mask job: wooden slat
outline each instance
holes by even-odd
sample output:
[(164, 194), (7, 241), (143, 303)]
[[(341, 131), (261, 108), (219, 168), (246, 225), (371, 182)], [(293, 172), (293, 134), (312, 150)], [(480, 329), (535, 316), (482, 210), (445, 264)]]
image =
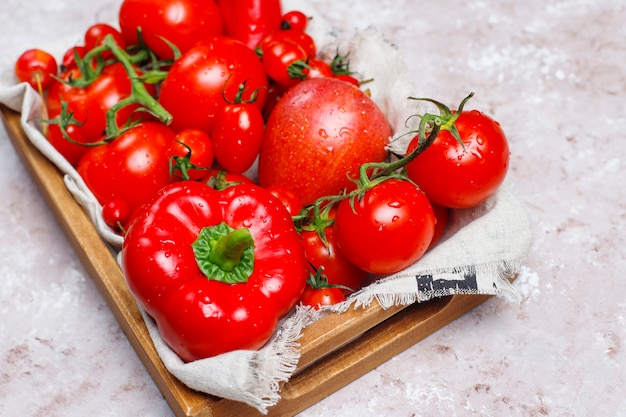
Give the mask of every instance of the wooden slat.
[[(305, 329), (301, 340), (301, 357), (298, 368), (292, 379), (281, 388), (282, 400), (270, 410), (269, 416), (292, 416), (337, 390), (431, 334), (484, 301), (489, 296), (465, 296), (457, 295), (407, 307), (396, 307), (385, 310), (375, 303), (363, 309), (350, 310), (340, 315), (330, 314)], [(61, 174), (30, 142), (21, 128), (19, 114), (1, 105), (2, 117), (14, 146), (68, 238), (141, 360), (168, 402), (177, 417), (252, 417), (261, 415), (258, 411), (242, 403), (206, 395), (187, 388), (166, 370), (155, 350), (140, 312), (126, 285), (123, 274), (107, 244), (102, 240), (88, 217), (66, 188)]]

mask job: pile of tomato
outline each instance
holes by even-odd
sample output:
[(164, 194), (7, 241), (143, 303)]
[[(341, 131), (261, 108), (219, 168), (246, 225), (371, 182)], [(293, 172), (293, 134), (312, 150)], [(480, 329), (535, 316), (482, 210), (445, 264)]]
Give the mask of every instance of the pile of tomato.
[(424, 115), (405, 154), (393, 154), (388, 148), (394, 134), (384, 114), (369, 96), (362, 75), (350, 72), (349, 55), (321, 59), (314, 39), (306, 32), (310, 17), (297, 10), (283, 11), (279, 0), (221, 0), (200, 2), (189, 0), (123, 0), (119, 12), (119, 28), (100, 22), (86, 29), (83, 43), (69, 47), (59, 64), (48, 52), (37, 49), (27, 51), (15, 62), (16, 77), (41, 91), (45, 105), (43, 132), (49, 141), (74, 167), (102, 206), (102, 217), (111, 228), (124, 237), (122, 255), (125, 277), (138, 302), (156, 321), (166, 342), (187, 362), (233, 350), (260, 348), (270, 337), (279, 321), (300, 302), (315, 307), (337, 303), (364, 284), (368, 277), (395, 273), (418, 261), (442, 236), (450, 210), (476, 206), (493, 195), (506, 176), (509, 158), (508, 142), (498, 123), (482, 112), (462, 110), (471, 94), (454, 110), (427, 98), (440, 112)]

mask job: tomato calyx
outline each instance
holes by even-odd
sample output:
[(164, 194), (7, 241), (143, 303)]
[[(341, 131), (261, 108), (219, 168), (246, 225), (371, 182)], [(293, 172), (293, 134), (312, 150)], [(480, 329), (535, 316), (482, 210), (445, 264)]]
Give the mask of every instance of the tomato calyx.
[(473, 97), (474, 93), (472, 91), (468, 96), (463, 99), (459, 105), (457, 111), (453, 111), (446, 105), (434, 99), (428, 98), (409, 97), (408, 99), (413, 100), (426, 101), (435, 105), (438, 109), (440, 113), (439, 115), (428, 113), (422, 115), (418, 129), (419, 139), (418, 148), (422, 147), (422, 144), (430, 145), (433, 141), (426, 138), (427, 132), (432, 130), (434, 126), (438, 126), (440, 130), (449, 131), (450, 133), (462, 147), (465, 152), (467, 151), (455, 123), (462, 112), (466, 102)]
[(247, 80), (245, 80), (239, 84), (237, 92), (232, 100), (227, 96), (226, 91), (228, 80), (224, 83), (224, 87), (222, 89), (222, 96), (225, 102), (229, 104), (251, 104), (256, 102), (259, 95), (259, 91), (262, 87), (255, 89), (250, 95), (249, 99), (244, 99), (243, 96), (246, 91), (246, 86)]
[(192, 154), (192, 150), (190, 146), (179, 140), (175, 141), (187, 149), (187, 153), (183, 156), (174, 155), (169, 158), (169, 171), (170, 179), (174, 179), (175, 176), (183, 180), (190, 180), (191, 178), (189, 174), (189, 170), (209, 170), (210, 168), (199, 166), (195, 164), (191, 161)]
[(254, 267), (254, 240), (248, 228), (243, 227), (234, 229), (223, 222), (215, 226), (204, 227), (192, 245), (197, 264), (204, 275), (209, 279), (231, 284), (238, 283), (245, 283), (252, 274)]
[(348, 291), (353, 292), (354, 290), (346, 286), (338, 284), (333, 284), (329, 282), (324, 270), (323, 266), (316, 268), (311, 264), (312, 271), (307, 279), (307, 283), (311, 288), (315, 290), (319, 289), (332, 288), (336, 288)]

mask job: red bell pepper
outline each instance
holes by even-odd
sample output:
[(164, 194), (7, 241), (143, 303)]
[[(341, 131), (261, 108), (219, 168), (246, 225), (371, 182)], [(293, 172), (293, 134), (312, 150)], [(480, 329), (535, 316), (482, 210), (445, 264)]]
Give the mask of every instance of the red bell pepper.
[(280, 0), (217, 0), (217, 3), (221, 10), (224, 21), (224, 26), (225, 34), (241, 41), (252, 49), (256, 48), (264, 37), (273, 31), (280, 30), (282, 19), (282, 12)]
[(127, 231), (122, 250), (122, 265), (128, 286), (138, 302), (155, 321), (164, 340), (184, 361), (191, 361), (238, 349), (257, 349), (263, 346), (274, 332), (278, 321), (296, 305), (306, 285), (307, 265), (300, 238), (284, 205), (268, 191), (254, 184), (240, 184), (218, 191), (203, 183), (184, 181), (171, 184), (162, 189), (134, 220)]

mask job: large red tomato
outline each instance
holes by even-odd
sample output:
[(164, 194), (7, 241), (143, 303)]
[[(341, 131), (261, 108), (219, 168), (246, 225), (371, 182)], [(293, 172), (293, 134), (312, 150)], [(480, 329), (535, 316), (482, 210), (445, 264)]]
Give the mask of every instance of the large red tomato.
[(262, 186), (279, 185), (288, 186), (299, 194), (305, 206), (320, 197), (337, 194), (353, 185), (346, 175), (357, 177), (359, 168), (363, 163), (384, 161), (387, 153), (385, 148), (391, 135), (391, 129), (382, 111), (366, 94), (353, 85), (333, 78), (321, 78), (303, 81), (288, 90), (273, 110), (268, 120), (259, 161), (259, 181)]
[(78, 163), (77, 171), (98, 200), (103, 206), (112, 200), (120, 200), (125, 203), (131, 213), (150, 200), (158, 190), (170, 183), (168, 149), (175, 137), (175, 133), (166, 126), (157, 122), (145, 122), (127, 130), (110, 143), (89, 149)]
[(352, 201), (345, 199), (341, 201), (338, 207), (334, 224), (338, 246), (349, 261), (358, 267), (374, 274), (389, 274), (397, 272), (416, 262), (427, 250), (434, 235), (436, 219), (431, 205), (424, 193), (413, 183), (404, 179), (390, 178), (367, 190), (361, 199), (356, 198)]
[(255, 105), (262, 109), (267, 95), (268, 81), (259, 58), (255, 53), (241, 42), (227, 37), (212, 37), (197, 44), (173, 64), (161, 87), (160, 102), (173, 116), (171, 127), (176, 130), (192, 128), (210, 132), (216, 113), (228, 104), (225, 98), (236, 97), (243, 82), (246, 86), (240, 100), (247, 102), (256, 95)]
[[(506, 137), (498, 122), (481, 112), (473, 110), (453, 115), (461, 143), (456, 139), (449, 130), (441, 130), (432, 144), (407, 165), (408, 176), (419, 185), (433, 203), (452, 208), (467, 208), (482, 203), (499, 188), (507, 173), (510, 153)], [(416, 136), (409, 145), (407, 154), (416, 149), (418, 140)]]
[(119, 22), (122, 34), (128, 45), (136, 45), (138, 41), (137, 29), (141, 28), (142, 38), (150, 49), (156, 53), (159, 58), (164, 59), (173, 58), (172, 50), (165, 40), (173, 44), (183, 53), (190, 49), (195, 43), (205, 38), (223, 34), (223, 24), (220, 10), (213, 0), (124, 0), (119, 10)]
[[(61, 113), (63, 101), (67, 103), (68, 111), (72, 113), (74, 118), (80, 125), (77, 129), (82, 135), (85, 142), (94, 142), (100, 140), (106, 128), (106, 114), (109, 109), (120, 101), (128, 97), (132, 92), (131, 84), (126, 71), (122, 64), (118, 62), (104, 67), (101, 74), (87, 87), (74, 87), (60, 80), (55, 80), (50, 87), (46, 99), (47, 108), (50, 115), (55, 116)], [(119, 110), (116, 115), (117, 126), (124, 126), (131, 118), (136, 119), (140, 116), (134, 111), (138, 108), (138, 104), (132, 104)], [(75, 67), (61, 75), (61, 80), (77, 79), (81, 77), (80, 70)], [(149, 93), (154, 94), (155, 90), (153, 86), (146, 84)]]

